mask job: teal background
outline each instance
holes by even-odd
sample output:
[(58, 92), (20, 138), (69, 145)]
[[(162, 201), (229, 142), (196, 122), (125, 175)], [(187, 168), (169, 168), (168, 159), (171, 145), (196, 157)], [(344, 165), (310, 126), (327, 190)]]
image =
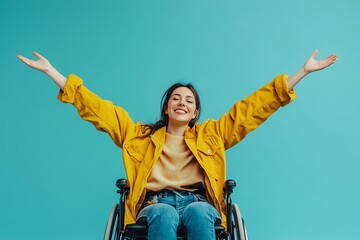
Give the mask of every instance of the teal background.
[(271, 0), (235, 1), (169, 0), (165, 1), (25, 0), (1, 0), (0, 5), (0, 80), (1, 123), (0, 168), (0, 239), (101, 239), (110, 208), (117, 200), (115, 179), (125, 176), (122, 166), (121, 153), (106, 134), (96, 131), (92, 125), (81, 120), (72, 106), (60, 103), (56, 98), (59, 89), (47, 76), (25, 66), (15, 56), (19, 53), (32, 58), (31, 52), (35, 50), (47, 57), (63, 74), (76, 73), (84, 79), (86, 86), (102, 97), (124, 107), (135, 121), (152, 122), (158, 118), (160, 98), (169, 85), (180, 80), (193, 83), (199, 90), (203, 105), (202, 121), (211, 117), (216, 119), (236, 102), (283, 72), (291, 74), (298, 70), (314, 49), (319, 49), (318, 60), (335, 52), (340, 58), (331, 68), (310, 75), (296, 87), (297, 98), (292, 104), (280, 110), (247, 138), (228, 152), (228, 177), (236, 180), (238, 185), (233, 198), (239, 205), (245, 218), (250, 240), (345, 239), (360, 239), (359, 215), (360, 189), (359, 162), (360, 112), (358, 94), (360, 83), (358, 76), (360, 45), (360, 2), (356, 0)]

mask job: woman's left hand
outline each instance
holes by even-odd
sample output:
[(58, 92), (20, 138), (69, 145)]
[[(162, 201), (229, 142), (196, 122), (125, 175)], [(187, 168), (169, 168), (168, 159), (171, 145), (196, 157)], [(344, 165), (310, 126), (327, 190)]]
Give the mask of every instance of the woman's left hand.
[(303, 69), (306, 74), (316, 71), (321, 70), (331, 65), (337, 60), (337, 56), (334, 54), (332, 54), (326, 58), (325, 58), (321, 60), (315, 60), (316, 55), (317, 57), (318, 51), (319, 50), (315, 50), (309, 58), (308, 58), (303, 67)]
[(291, 90), (308, 74), (315, 71), (321, 70), (331, 65), (336, 62), (337, 58), (336, 54), (332, 54), (326, 58), (325, 58), (321, 60), (317, 60), (314, 58), (318, 55), (318, 50), (315, 50), (312, 54), (306, 61), (302, 68), (301, 68), (295, 73), (287, 78), (288, 90)]

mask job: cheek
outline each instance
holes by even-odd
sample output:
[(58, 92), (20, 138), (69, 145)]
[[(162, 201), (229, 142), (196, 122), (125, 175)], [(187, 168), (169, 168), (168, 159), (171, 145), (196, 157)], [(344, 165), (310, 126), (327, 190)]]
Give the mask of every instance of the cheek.
[(192, 110), (194, 118), (195, 116), (196, 118), (197, 113), (197, 109), (196, 111), (195, 106)]
[(165, 109), (165, 114), (167, 115), (169, 112), (169, 105), (167, 105)]

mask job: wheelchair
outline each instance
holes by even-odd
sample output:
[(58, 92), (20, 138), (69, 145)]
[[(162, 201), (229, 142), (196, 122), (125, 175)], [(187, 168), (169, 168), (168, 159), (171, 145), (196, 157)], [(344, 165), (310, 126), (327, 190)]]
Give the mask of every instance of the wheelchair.
[[(116, 186), (120, 189), (116, 192), (120, 194), (119, 202), (112, 207), (107, 223), (104, 235), (104, 240), (147, 240), (147, 233), (148, 229), (146, 221), (139, 221), (134, 224), (128, 224), (125, 228), (124, 223), (125, 213), (124, 213), (126, 197), (130, 190), (126, 179), (117, 179)], [(240, 210), (237, 204), (233, 203), (230, 196), (236, 186), (236, 182), (233, 180), (227, 180), (224, 185), (223, 192), (224, 190), (224, 197), (226, 204), (227, 227), (226, 229), (219, 223), (215, 223), (216, 240), (248, 240), (248, 238), (244, 220), (241, 215)], [(177, 240), (186, 240), (187, 236), (186, 229), (179, 227), (177, 234)]]

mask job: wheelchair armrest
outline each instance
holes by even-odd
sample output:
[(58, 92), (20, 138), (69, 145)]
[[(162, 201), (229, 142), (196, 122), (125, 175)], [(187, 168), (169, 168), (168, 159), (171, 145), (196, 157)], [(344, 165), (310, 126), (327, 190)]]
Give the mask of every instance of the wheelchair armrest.
[(125, 213), (124, 213), (126, 197), (130, 190), (130, 188), (126, 179), (118, 179), (116, 182), (116, 186), (120, 189), (116, 192), (120, 194), (119, 208), (118, 215), (118, 222), (119, 220), (118, 228), (119, 226), (118, 232), (122, 232), (124, 229), (125, 217)]
[(233, 191), (233, 190), (236, 186), (236, 182), (234, 180), (230, 179), (228, 181), (227, 179), (224, 185), (224, 189), (223, 187), (224, 194), (226, 194), (230, 195)]
[(125, 189), (123, 188), (127, 188), (129, 187), (126, 179), (118, 179), (116, 182), (116, 186), (121, 190)]
[(232, 201), (230, 196), (233, 192), (233, 190), (236, 186), (236, 182), (234, 180), (228, 179), (230, 180), (226, 180), (226, 181), (223, 188), (224, 194), (224, 198), (226, 206), (227, 225), (228, 232), (231, 228), (232, 229), (231, 217), (231, 213)]

